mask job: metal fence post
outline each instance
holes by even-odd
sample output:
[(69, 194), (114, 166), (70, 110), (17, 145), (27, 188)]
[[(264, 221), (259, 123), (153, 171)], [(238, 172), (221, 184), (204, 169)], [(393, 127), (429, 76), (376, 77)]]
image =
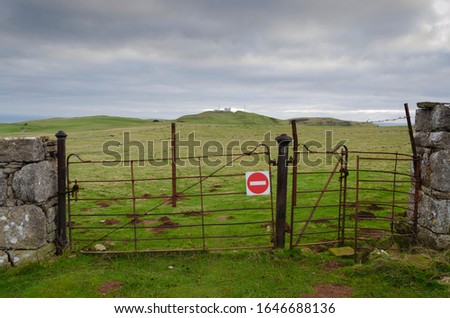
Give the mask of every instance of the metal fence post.
[(411, 121), (410, 113), (409, 111), (409, 107), (407, 103), (404, 104), (408, 128), (413, 156), (412, 155), (413, 160), (414, 186), (414, 191), (413, 214), (413, 221), (412, 226), (413, 240), (415, 241), (417, 240), (418, 230), (419, 206), (420, 192), (422, 187), (421, 172), (421, 156), (418, 155), (415, 141), (414, 136), (413, 127)]
[(55, 135), (57, 138), (57, 173), (58, 179), (57, 183), (58, 187), (58, 210), (57, 221), (56, 244), (56, 251), (57, 255), (61, 255), (67, 245), (66, 218), (66, 171), (66, 139), (67, 135), (64, 131), (60, 131)]
[(286, 218), (287, 192), (287, 179), (288, 173), (287, 166), (289, 161), (288, 156), (288, 148), (289, 144), (293, 139), (285, 134), (281, 134), (275, 138), (278, 144), (277, 176), (277, 185), (276, 208), (276, 215), (275, 238), (274, 247), (277, 249), (283, 249), (285, 246)]
[(172, 123), (171, 126), (171, 157), (172, 179), (172, 198), (171, 196), (172, 203), (172, 207), (176, 207), (177, 203), (177, 177), (176, 166), (177, 162), (176, 135), (176, 123)]

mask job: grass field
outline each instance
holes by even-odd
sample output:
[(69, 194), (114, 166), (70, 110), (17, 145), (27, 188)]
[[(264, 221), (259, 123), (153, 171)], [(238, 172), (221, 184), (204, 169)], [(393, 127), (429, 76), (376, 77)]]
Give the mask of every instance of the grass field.
[[(270, 246), (271, 229), (266, 226), (273, 220), (270, 208), (270, 197), (246, 197), (243, 176), (244, 171), (267, 170), (268, 166), (264, 159), (249, 167), (238, 164), (223, 168), (220, 173), (240, 176), (212, 177), (200, 182), (199, 174), (206, 176), (223, 167), (228, 157), (213, 156), (214, 162), (202, 162), (201, 166), (187, 162), (185, 167), (177, 166), (177, 175), (183, 177), (198, 176), (194, 179), (179, 179), (178, 191), (187, 190), (175, 209), (164, 203), (171, 192), (171, 185), (169, 180), (143, 180), (151, 178), (164, 178), (171, 174), (171, 165), (149, 165), (148, 158), (160, 159), (169, 156), (170, 122), (159, 122), (98, 116), (88, 118), (64, 119), (0, 125), (0, 137), (11, 137), (45, 135), (52, 136), (60, 129), (68, 133), (67, 152), (77, 154), (84, 160), (96, 161), (118, 159), (147, 160), (141, 165), (135, 161), (134, 178), (143, 181), (106, 184), (98, 184), (81, 181), (104, 179), (130, 179), (131, 168), (127, 166), (107, 167), (101, 164), (73, 164), (70, 168), (70, 180), (78, 179), (81, 189), (78, 194), (79, 201), (72, 201), (71, 210), (79, 215), (70, 220), (75, 223), (73, 238), (86, 239), (73, 249), (92, 248), (101, 231), (116, 231), (101, 241), (111, 250), (121, 250), (129, 247), (135, 236), (155, 239), (142, 242), (138, 249), (194, 249), (206, 247), (217, 248), (232, 248), (240, 246)], [(293, 297), (315, 295), (333, 285), (339, 293), (331, 296), (378, 297), (449, 297), (449, 287), (438, 282), (444, 277), (450, 276), (449, 254), (421, 250), (401, 251), (396, 247), (388, 256), (376, 257), (363, 264), (355, 264), (353, 259), (332, 257), (326, 250), (298, 248), (292, 251), (259, 251), (195, 252), (98, 256), (69, 253), (50, 262), (0, 272), (0, 297)], [(244, 113), (230, 114), (207, 114), (201, 116), (180, 118), (176, 125), (180, 140), (188, 141), (190, 134), (212, 153), (240, 152), (239, 146), (246, 145), (248, 150), (258, 143), (271, 141), (271, 158), (276, 160), (276, 147), (272, 140), (281, 133), (291, 134), (288, 122)], [(325, 121), (332, 126), (299, 124), (298, 128), (299, 140), (319, 151), (343, 141), (351, 152), (358, 150), (409, 153), (410, 149), (406, 127), (377, 127), (373, 125), (342, 126)], [(205, 242), (199, 239), (199, 222), (208, 224), (209, 235), (218, 237), (252, 235), (252, 237), (227, 239), (217, 238)], [(301, 165), (301, 171), (308, 172), (322, 170), (331, 171), (333, 163), (326, 165), (326, 156), (306, 158), (310, 160), (322, 159), (322, 164), (316, 167)], [(322, 189), (325, 178), (304, 176), (300, 181), (309, 188)], [(123, 231), (123, 226), (130, 222), (130, 215), (142, 215), (140, 229)], [(176, 227), (169, 230), (155, 231), (165, 223), (160, 218), (167, 215)], [(367, 200), (392, 201), (389, 194), (368, 194)], [(129, 194), (132, 188), (136, 196), (146, 200), (110, 200)], [(333, 202), (336, 198), (331, 195), (323, 198), (325, 204)], [(190, 156), (186, 147), (179, 152), (180, 157)], [(200, 191), (209, 194), (203, 200), (195, 196)], [(392, 169), (391, 163), (383, 162), (381, 168)], [(332, 180), (330, 190), (338, 186), (337, 178)], [(253, 213), (238, 208), (243, 207), (259, 210)], [(201, 155), (201, 147), (196, 147), (193, 155)], [(318, 197), (312, 195), (301, 199), (313, 201)], [(420, 261), (411, 263), (411, 255), (415, 255)], [(354, 164), (356, 155), (351, 154), (349, 162)], [(256, 223), (243, 226), (231, 225), (252, 222)], [(106, 145), (115, 152), (105, 153)], [(398, 187), (408, 189), (410, 184), (403, 184)], [(91, 201), (82, 201), (83, 198), (97, 198)], [(409, 170), (408, 163), (400, 169)], [(97, 215), (88, 218), (82, 214)], [(127, 139), (134, 142), (128, 147)], [(216, 121), (214, 115), (223, 116)], [(216, 195), (221, 193), (234, 193), (229, 195)], [(192, 238), (179, 240), (180, 236)], [(318, 222), (314, 226), (325, 226)]]
[(239, 251), (241, 252), (211, 252), (121, 255), (111, 256), (75, 255), (65, 255), (51, 262), (46, 262), (16, 269), (4, 270), (0, 272), (0, 297), (209, 297), (300, 297), (304, 296), (349, 297), (450, 297), (448, 286), (438, 283), (442, 276), (450, 270), (448, 263), (448, 255), (431, 256), (433, 260), (423, 266), (408, 262), (405, 255), (400, 255), (396, 258), (374, 260), (368, 263), (355, 265), (351, 259), (337, 259), (325, 253), (309, 253), (303, 255), (299, 252)]

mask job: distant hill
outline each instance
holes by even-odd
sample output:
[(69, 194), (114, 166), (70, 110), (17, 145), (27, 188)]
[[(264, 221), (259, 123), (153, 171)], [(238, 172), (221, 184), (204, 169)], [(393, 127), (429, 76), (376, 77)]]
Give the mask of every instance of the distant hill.
[[(110, 129), (116, 129), (147, 126), (159, 121), (159, 120), (108, 116), (87, 116), (85, 117), (63, 118), (55, 118), (40, 120), (34, 120), (15, 123), (0, 123), (0, 134), (19, 133), (31, 134), (32, 133), (55, 133), (60, 130), (64, 130), (66, 133), (75, 132), (90, 131)], [(183, 116), (173, 121), (178, 122), (198, 124), (248, 125), (278, 125), (287, 124), (288, 120), (282, 120), (254, 113), (244, 112), (240, 111), (234, 112), (223, 112), (207, 111), (197, 114)], [(374, 124), (342, 120), (331, 118), (297, 118), (295, 119), (299, 125), (322, 126), (365, 126)]]
[(197, 114), (191, 115), (186, 115), (181, 117), (176, 120), (178, 122), (194, 123), (217, 124), (233, 124), (274, 125), (282, 124), (288, 122), (283, 120), (282, 120), (258, 114), (240, 111), (233, 112), (217, 111), (208, 111)]
[(360, 122), (351, 121), (332, 118), (327, 117), (321, 118), (323, 117), (314, 117), (310, 118), (298, 118), (290, 119), (296, 121), (298, 125), (321, 126), (342, 126), (346, 127), (353, 126), (370, 126), (374, 125), (372, 123)]
[(60, 130), (66, 131), (64, 132), (90, 130), (98, 130), (120, 128), (131, 127), (143, 125), (147, 125), (153, 121), (133, 118), (106, 116), (88, 116), (86, 117), (62, 118), (54, 118), (42, 120), (33, 120), (24, 122), (14, 123), (0, 124), (0, 133), (17, 133), (40, 132), (56, 132)]

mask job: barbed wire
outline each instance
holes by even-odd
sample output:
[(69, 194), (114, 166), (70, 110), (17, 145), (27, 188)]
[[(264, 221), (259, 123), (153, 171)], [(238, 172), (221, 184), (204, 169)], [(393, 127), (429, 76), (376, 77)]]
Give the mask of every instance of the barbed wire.
[(372, 123), (376, 123), (389, 122), (396, 121), (400, 120), (407, 119), (407, 116), (399, 116), (401, 117), (386, 119), (376, 120), (370, 121), (372, 120), (368, 120), (367, 122)]

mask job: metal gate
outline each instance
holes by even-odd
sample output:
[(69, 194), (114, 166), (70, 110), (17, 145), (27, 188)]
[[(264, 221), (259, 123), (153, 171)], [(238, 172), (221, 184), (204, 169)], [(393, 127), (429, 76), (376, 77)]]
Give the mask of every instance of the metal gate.
[(415, 203), (418, 199), (415, 185), (417, 181), (410, 171), (413, 156), (407, 154), (378, 152), (358, 152), (356, 156), (356, 166), (353, 172), (355, 176), (355, 186), (350, 188), (355, 191), (355, 198), (353, 219), (354, 231), (354, 249), (362, 253), (371, 251), (375, 248), (387, 250), (408, 247), (415, 242), (418, 217), (414, 207)]
[[(291, 248), (299, 246), (352, 246), (355, 250), (355, 256), (377, 248), (385, 249), (400, 248), (413, 243), (417, 233), (417, 211), (418, 189), (417, 184), (420, 180), (420, 174), (410, 172), (412, 163), (418, 160), (414, 155), (384, 152), (352, 151), (343, 145), (329, 151), (312, 151), (298, 142), (295, 121), (292, 125), (294, 141), (294, 155), (292, 159), (292, 194), (289, 231)], [(316, 162), (320, 159), (329, 164), (312, 165), (307, 163)], [(304, 160), (303, 156), (308, 156), (308, 162)]]
[(273, 248), (274, 219), (272, 194), (263, 196), (246, 196), (245, 172), (256, 169), (268, 171), (271, 177), (270, 152), (268, 147), (261, 145), (251, 151), (214, 156), (168, 157), (156, 159), (104, 161), (86, 161), (74, 154), (67, 157), (68, 216), (69, 242), (71, 250), (92, 253), (106, 252), (110, 253), (133, 252), (242, 249)]
[[(77, 154), (67, 156), (67, 196), (69, 244), (71, 250), (89, 253), (107, 252), (112, 253), (128, 252), (283, 248), (287, 232), (290, 247), (322, 245), (350, 245), (358, 252), (378, 247), (385, 249), (393, 248), (413, 242), (417, 233), (417, 205), (420, 188), (420, 173), (417, 156), (397, 153), (351, 151), (344, 144), (328, 151), (312, 151), (305, 145), (299, 144), (295, 121), (292, 125), (294, 156), (287, 159), (290, 136), (280, 135), (277, 168), (277, 193), (276, 216), (271, 186), (269, 196), (246, 196), (246, 171), (267, 171), (272, 182), (272, 162), (269, 147), (261, 144), (250, 151), (217, 155), (197, 155), (181, 156), (176, 152), (174, 126), (172, 126), (172, 150), (170, 155), (157, 159), (97, 161), (85, 161)], [(287, 194), (287, 162), (291, 163), (292, 186), (290, 198)], [(286, 206), (290, 199), (290, 215), (286, 216)], [(410, 172), (412, 161), (414, 165), (414, 176)]]
[[(348, 155), (348, 151), (346, 147), (329, 152), (313, 152), (306, 148), (298, 150), (294, 142), (294, 153), (292, 179), (292, 199), (289, 231), (291, 248), (301, 245), (304, 246), (343, 243), (345, 238), (346, 207), (347, 197)], [(325, 170), (321, 168), (301, 166), (302, 158), (304, 155), (311, 156), (332, 156), (336, 158), (331, 170)]]

